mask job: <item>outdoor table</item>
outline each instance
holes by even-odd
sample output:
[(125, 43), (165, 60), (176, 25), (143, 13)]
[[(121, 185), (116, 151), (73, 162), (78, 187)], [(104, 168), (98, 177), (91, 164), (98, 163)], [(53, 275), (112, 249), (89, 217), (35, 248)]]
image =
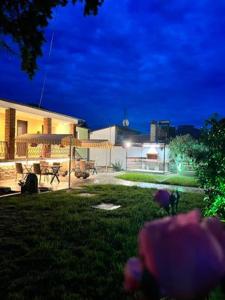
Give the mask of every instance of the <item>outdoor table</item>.
[(55, 165), (51, 166), (47, 166), (52, 169), (52, 174), (53, 176), (50, 183), (51, 184), (53, 183), (54, 179), (57, 179), (58, 183), (60, 183), (59, 176), (59, 171), (61, 167), (60, 165)]
[(32, 171), (32, 165), (25, 164), (24, 167), (27, 172), (27, 173), (31, 173)]

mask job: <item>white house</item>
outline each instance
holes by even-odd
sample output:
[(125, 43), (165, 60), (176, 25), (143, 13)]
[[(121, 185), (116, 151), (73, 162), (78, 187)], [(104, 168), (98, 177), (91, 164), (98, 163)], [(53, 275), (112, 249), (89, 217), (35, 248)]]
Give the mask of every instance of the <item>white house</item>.
[(137, 131), (127, 127), (114, 125), (109, 127), (93, 131), (89, 134), (91, 139), (96, 139), (109, 140), (113, 145), (112, 149), (108, 150), (104, 149), (100, 150), (90, 149), (89, 156), (91, 160), (95, 160), (97, 166), (112, 166), (115, 164), (120, 163), (123, 169), (133, 170), (137, 170), (163, 172), (168, 170), (169, 156), (169, 151), (168, 146), (162, 143), (150, 143), (150, 135), (144, 135)]

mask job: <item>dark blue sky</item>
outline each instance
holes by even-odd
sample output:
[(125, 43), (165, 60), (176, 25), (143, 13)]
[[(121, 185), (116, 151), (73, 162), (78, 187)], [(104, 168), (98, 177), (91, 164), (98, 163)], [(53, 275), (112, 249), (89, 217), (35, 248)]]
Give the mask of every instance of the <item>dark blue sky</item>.
[[(13, 57), (5, 53), (1, 53), (0, 62), (1, 75), (0, 80), (0, 98), (12, 99), (27, 103), (38, 103), (46, 67), (48, 72), (45, 92), (42, 105), (49, 109), (86, 119), (91, 129), (117, 123), (122, 122), (124, 107), (128, 112), (128, 116), (132, 127), (147, 131), (149, 126), (149, 121), (153, 119), (170, 119), (174, 125), (183, 124), (193, 124), (200, 127), (204, 120), (214, 112), (225, 116), (225, 1), (221, 0), (160, 0), (137, 1), (131, 0), (106, 0), (97, 17), (83, 17), (81, 5), (58, 8), (46, 34), (47, 42), (44, 48), (44, 57), (39, 60), (39, 70), (32, 81), (20, 69), (20, 63), (17, 57)], [(48, 59), (48, 50), (53, 30), (55, 35), (51, 57)]]

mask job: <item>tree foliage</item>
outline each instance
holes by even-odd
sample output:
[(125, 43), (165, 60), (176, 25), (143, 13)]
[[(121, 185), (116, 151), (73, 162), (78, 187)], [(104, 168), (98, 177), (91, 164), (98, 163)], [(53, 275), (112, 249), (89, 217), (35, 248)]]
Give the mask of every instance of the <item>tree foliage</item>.
[[(42, 55), (42, 47), (45, 40), (45, 30), (53, 16), (53, 9), (59, 6), (66, 6), (70, 1), (75, 5), (79, 0), (0, 0), (0, 46), (12, 52), (11, 45), (7, 42), (7, 38), (9, 35), (18, 46), (21, 60), (21, 67), (31, 78), (37, 69), (37, 58)], [(103, 0), (80, 0), (84, 6), (84, 15), (97, 14), (99, 6), (105, 1)]]
[(215, 116), (206, 121), (202, 136), (201, 141), (204, 146), (204, 148), (194, 154), (196, 163), (196, 173), (200, 183), (203, 188), (205, 189), (206, 193), (207, 208), (206, 215), (217, 215), (224, 219), (225, 217), (225, 119), (218, 120)]
[(194, 159), (192, 154), (198, 143), (188, 134), (182, 136), (178, 136), (171, 141), (169, 145), (170, 153), (170, 160), (175, 163), (176, 167), (178, 173), (182, 173), (184, 170), (186, 165), (187, 166), (192, 166), (194, 162)]

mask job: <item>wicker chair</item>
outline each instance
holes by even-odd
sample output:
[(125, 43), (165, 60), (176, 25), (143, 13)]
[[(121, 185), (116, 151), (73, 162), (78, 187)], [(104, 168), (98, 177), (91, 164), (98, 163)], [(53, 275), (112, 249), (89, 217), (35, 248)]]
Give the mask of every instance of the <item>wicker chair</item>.
[(87, 162), (84, 160), (80, 160), (79, 164), (80, 162), (80, 171), (83, 172), (87, 171)]
[(88, 161), (88, 169), (93, 172), (91, 173), (94, 174), (96, 173), (97, 175), (97, 170), (95, 166), (95, 161)]
[(18, 179), (18, 175), (22, 177), (20, 178), (23, 180), (25, 180), (28, 174), (26, 171), (25, 173), (22, 165), (22, 163), (15, 163), (16, 179), (16, 180)]

